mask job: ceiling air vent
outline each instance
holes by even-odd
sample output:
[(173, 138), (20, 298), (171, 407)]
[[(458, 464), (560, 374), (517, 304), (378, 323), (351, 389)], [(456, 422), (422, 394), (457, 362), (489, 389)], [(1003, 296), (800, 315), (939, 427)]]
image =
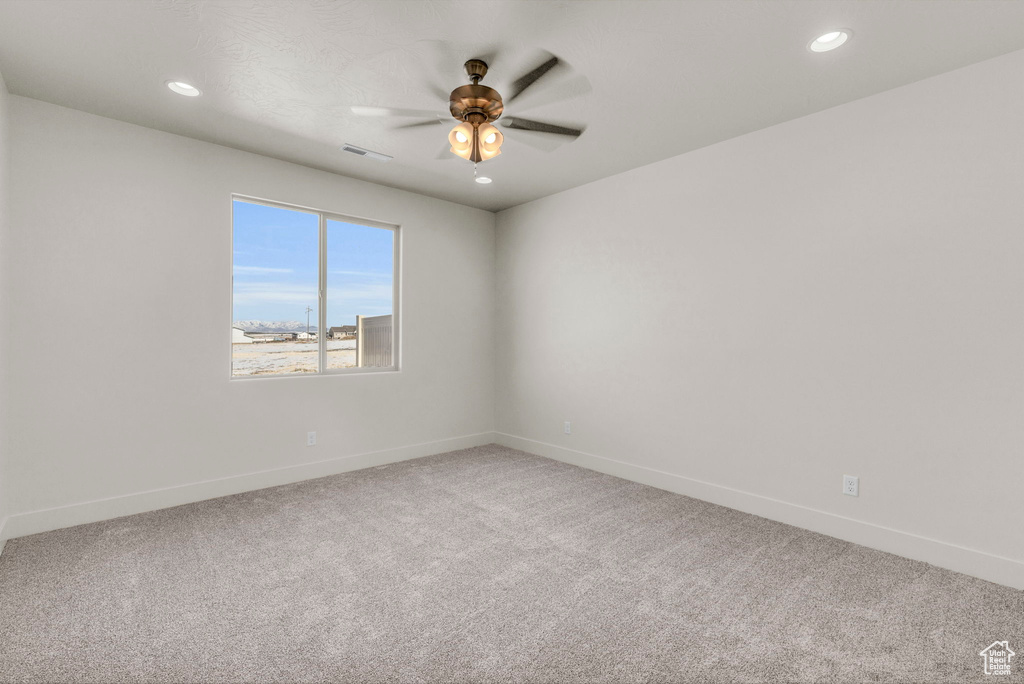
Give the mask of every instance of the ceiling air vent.
[(384, 162), (391, 160), (393, 157), (388, 155), (368, 150), (346, 143), (340, 149), (343, 151), (348, 152), (369, 158)]

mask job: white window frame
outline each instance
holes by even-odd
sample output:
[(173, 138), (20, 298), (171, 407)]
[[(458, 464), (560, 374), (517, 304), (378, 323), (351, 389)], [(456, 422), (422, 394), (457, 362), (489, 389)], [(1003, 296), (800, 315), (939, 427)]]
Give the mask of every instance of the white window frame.
[[(307, 373), (290, 373), (255, 375), (233, 375), (233, 343), (229, 343), (228, 374), (230, 380), (268, 380), (284, 378), (315, 377), (330, 375), (350, 375), (374, 373), (396, 373), (401, 371), (400, 301), (401, 281), (401, 243), (402, 231), (399, 225), (299, 205), (234, 193), (231, 197), (230, 223), (231, 239), (230, 260), (230, 320), (234, 325), (234, 201), (240, 201), (318, 215), (318, 310), (317, 331), (318, 353), (318, 371)], [(327, 239), (327, 223), (330, 220), (393, 231), (392, 349), (392, 367), (361, 367), (328, 369), (326, 364)]]

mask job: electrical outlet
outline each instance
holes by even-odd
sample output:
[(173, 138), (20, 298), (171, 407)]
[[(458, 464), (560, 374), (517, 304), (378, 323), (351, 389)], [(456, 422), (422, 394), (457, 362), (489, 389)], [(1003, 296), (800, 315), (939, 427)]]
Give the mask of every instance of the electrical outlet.
[(315, 431), (307, 432), (307, 439), (306, 446), (315, 446), (317, 442), (317, 437)]
[(567, 434), (571, 434), (571, 422), (569, 421), (565, 421), (564, 424), (564, 433)]
[(859, 496), (859, 478), (855, 476), (843, 475), (843, 494), (856, 497)]

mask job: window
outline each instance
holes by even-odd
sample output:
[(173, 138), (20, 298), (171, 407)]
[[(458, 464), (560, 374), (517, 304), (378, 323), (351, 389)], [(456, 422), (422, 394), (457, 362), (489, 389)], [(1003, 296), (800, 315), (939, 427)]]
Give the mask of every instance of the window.
[(397, 370), (398, 227), (264, 201), (237, 197), (233, 199), (233, 239), (231, 377), (250, 377)]

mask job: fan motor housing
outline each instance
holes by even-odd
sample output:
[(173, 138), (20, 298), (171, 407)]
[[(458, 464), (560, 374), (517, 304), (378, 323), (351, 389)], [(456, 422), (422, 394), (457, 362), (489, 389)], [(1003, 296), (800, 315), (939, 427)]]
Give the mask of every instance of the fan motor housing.
[(492, 122), (499, 118), (503, 111), (503, 104), (500, 94), (492, 88), (478, 84), (469, 84), (458, 87), (451, 92), (450, 99), (450, 111), (452, 116), (459, 121), (472, 121), (472, 119), (479, 119), (478, 123)]

